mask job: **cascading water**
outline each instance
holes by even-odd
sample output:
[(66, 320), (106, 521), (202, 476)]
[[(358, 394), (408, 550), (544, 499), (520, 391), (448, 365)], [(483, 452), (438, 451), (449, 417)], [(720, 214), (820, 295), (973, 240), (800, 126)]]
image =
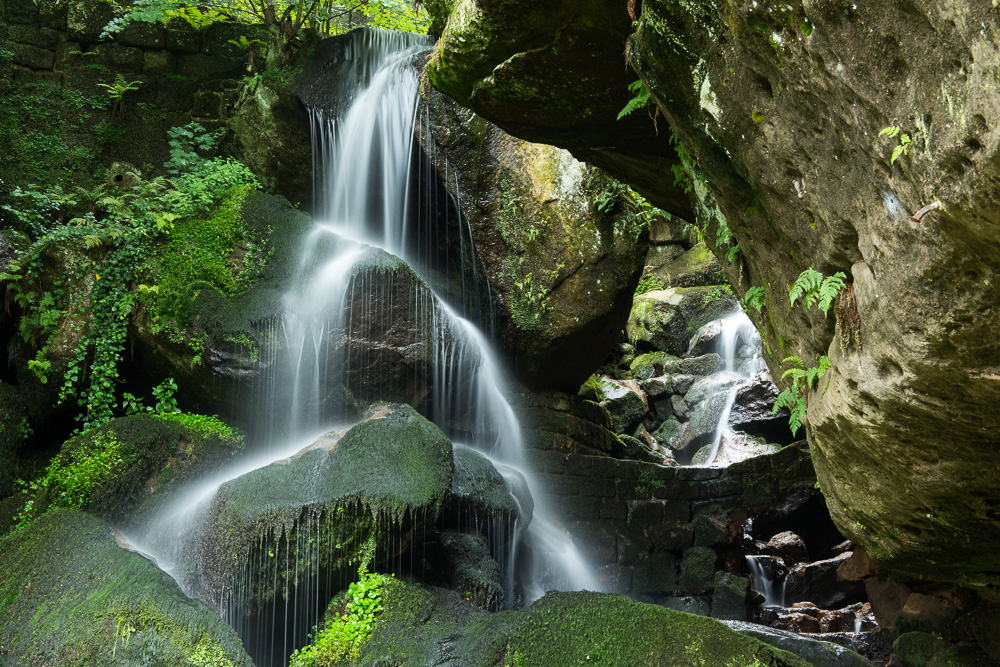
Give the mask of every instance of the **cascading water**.
[[(296, 453), (322, 433), (350, 421), (367, 402), (383, 399), (420, 403), (422, 411), (455, 440), (488, 455), (518, 498), (526, 484), (535, 504), (530, 525), (516, 525), (508, 554), (496, 554), (506, 573), (506, 606), (528, 603), (551, 589), (598, 589), (597, 582), (550, 511), (539, 503), (541, 489), (523, 464), (520, 428), (506, 396), (509, 391), (500, 363), (484, 335), (468, 316), (480, 322), (491, 322), (491, 314), (479, 307), (488, 288), (477, 276), (472, 238), (454, 200), (444, 204), (445, 225), (458, 225), (458, 260), (471, 265), (473, 278), (454, 280), (443, 244), (429, 234), (427, 193), (421, 190), (429, 174), (414, 174), (414, 164), (422, 165), (414, 134), (417, 111), (417, 78), (409, 60), (428, 45), (425, 37), (380, 31), (355, 32), (344, 51), (360, 83), (340, 96), (351, 101), (334, 110), (311, 109), (317, 198), (315, 227), (304, 242), (291, 291), (284, 296), (285, 316), (275, 328), (276, 363), (254, 409), (268, 421), (257, 437), (266, 452), (190, 489), (165, 510), (146, 535), (136, 536), (132, 543), (153, 556), (193, 596), (200, 595), (197, 580), (182, 566), (197, 549), (200, 526), (221, 484)], [(280, 597), (252, 623), (241, 619), (241, 590), (238, 576), (218, 602), (222, 614), (240, 633), (260, 665), (280, 663), (291, 649), (302, 644), (334, 589), (320, 590), (320, 572), (309, 570), (303, 579), (315, 582)], [(416, 350), (405, 377), (382, 378), (381, 348), (368, 343), (382, 336), (401, 336), (393, 320), (400, 312), (417, 324), (399, 342), (399, 349)], [(420, 279), (399, 286), (378, 278), (394, 271), (401, 276), (413, 271)], [(295, 549), (311, 550), (310, 540), (298, 534)], [(283, 638), (266, 636), (276, 624), (283, 628)], [(447, 304), (437, 287), (444, 285), (453, 305)]]
[(778, 579), (774, 572), (768, 556), (761, 556), (747, 555), (745, 557), (751, 577), (750, 587), (765, 597), (763, 607), (785, 607), (785, 578)]
[(720, 459), (720, 453), (726, 440), (732, 437), (733, 432), (729, 424), (732, 409), (740, 390), (749, 384), (760, 373), (767, 370), (761, 351), (761, 339), (754, 325), (744, 312), (739, 311), (724, 318), (717, 323), (720, 328), (718, 352), (724, 364), (724, 369), (710, 379), (717, 384), (720, 391), (726, 392), (709, 452), (702, 462), (703, 464), (724, 463), (733, 462)]

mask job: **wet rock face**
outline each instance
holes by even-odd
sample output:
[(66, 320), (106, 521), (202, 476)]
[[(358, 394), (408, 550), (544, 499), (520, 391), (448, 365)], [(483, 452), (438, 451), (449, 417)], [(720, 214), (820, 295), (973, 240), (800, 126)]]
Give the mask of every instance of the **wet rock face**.
[[(371, 409), (363, 421), (346, 431), (332, 431), (295, 455), (237, 478), (221, 486), (209, 511), (199, 552), (199, 596), (216, 604), (233, 591), (234, 582), (244, 584), (239, 603), (247, 613), (255, 613), (277, 593), (273, 579), (291, 585), (311, 575), (341, 567), (360, 553), (365, 540), (375, 537), (382, 539), (392, 531), (404, 535), (414, 523), (433, 520), (450, 493), (454, 466), (451, 443), (441, 430), (407, 406), (381, 405)], [(287, 550), (296, 550), (299, 538), (311, 545), (291, 560), (292, 565), (265, 577), (248, 564), (262, 553), (277, 554), (269, 558), (285, 558)], [(250, 578), (240, 582), (247, 572)]]
[(616, 184), (594, 167), (578, 161), (568, 152), (552, 146), (526, 142), (512, 136), (435, 91), (422, 104), (418, 138), (438, 174), (467, 217), (478, 254), (493, 289), (501, 300), (519, 375), (534, 390), (574, 391), (614, 346), (644, 265), (648, 235)]
[[(765, 287), (765, 307), (755, 316), (775, 375), (789, 349), (813, 366), (817, 355), (828, 354), (834, 366), (808, 403), (809, 432), (821, 484), (839, 528), (879, 561), (895, 569), (934, 578), (996, 584), (1000, 525), (995, 507), (1000, 485), (991, 456), (998, 439), (997, 325), (1000, 284), (993, 278), (1000, 260), (996, 180), (1000, 172), (1000, 94), (994, 75), (1000, 56), (995, 7), (985, 0), (967, 0), (945, 6), (925, 0), (900, 5), (886, 1), (832, 5), (805, 1), (784, 12), (763, 4), (685, 3), (646, 0), (637, 31), (625, 44), (619, 28), (607, 27), (594, 39), (610, 52), (629, 51), (631, 63), (697, 165), (690, 169), (699, 221), (708, 225), (709, 238), (724, 222), (741, 249), (738, 262), (722, 262), (732, 285)], [(456, 10), (445, 28), (429, 73), (433, 83), (509, 129), (565, 145), (607, 146), (613, 172), (666, 206), (669, 188), (644, 189), (638, 170), (668, 133), (639, 151), (616, 126), (610, 109), (582, 105), (566, 122), (597, 117), (624, 140), (597, 144), (581, 131), (572, 142), (554, 127), (539, 101), (554, 107), (580, 98), (566, 82), (587, 79), (590, 90), (626, 83), (560, 50), (568, 1), (529, 16), (514, 3), (478, 3), (469, 1)], [(851, 288), (837, 319), (797, 306), (786, 315), (788, 286), (810, 265), (826, 275), (844, 271)], [(605, 10), (582, 10), (579, 15), (603, 20)], [(941, 207), (911, 218), (936, 200)], [(893, 125), (900, 128), (895, 137), (879, 134)]]

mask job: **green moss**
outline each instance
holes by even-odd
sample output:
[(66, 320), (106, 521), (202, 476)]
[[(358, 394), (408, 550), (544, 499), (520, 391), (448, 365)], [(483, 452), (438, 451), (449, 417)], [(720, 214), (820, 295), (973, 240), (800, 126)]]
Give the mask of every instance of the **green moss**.
[(245, 265), (241, 269), (231, 258), (235, 247), (242, 243), (250, 245), (256, 242), (243, 225), (242, 208), (245, 198), (254, 189), (250, 186), (238, 186), (225, 194), (218, 205), (207, 215), (178, 220), (164, 245), (159, 248), (150, 262), (154, 274), (157, 290), (150, 296), (155, 316), (162, 325), (170, 321), (182, 326), (190, 324), (193, 317), (192, 305), (200, 290), (210, 288), (228, 296), (236, 295), (253, 277), (253, 270), (248, 272)]
[(452, 593), (391, 581), (385, 588), (383, 614), (378, 618), (371, 638), (353, 665), (366, 667), (381, 664), (433, 664), (436, 647), (445, 644), (456, 663), (468, 667), (498, 667), (511, 664), (516, 655), (523, 665), (600, 665), (632, 667), (669, 665), (673, 667), (739, 666), (808, 667), (804, 660), (737, 633), (717, 621), (631, 600), (623, 596), (584, 592), (550, 593), (524, 610), (487, 614), (477, 612)]
[(252, 589), (241, 592), (247, 612), (252, 613), (287, 582), (290, 586), (310, 567), (346, 568), (359, 559), (364, 543), (374, 535), (381, 545), (388, 534), (404, 533), (416, 522), (433, 519), (451, 491), (453, 464), (451, 443), (441, 430), (407, 406), (380, 406), (369, 412), (369, 418), (341, 435), (332, 431), (297, 456), (248, 473), (222, 486), (216, 498), (202, 560), (210, 594), (220, 599), (245, 562), (289, 562), (284, 559), (296, 549), (299, 530), (308, 532), (313, 547), (290, 558), (295, 567), (268, 569), (268, 577), (252, 577)]
[(198, 656), (197, 664), (215, 667), (248, 667), (252, 665), (235, 634), (210, 607), (186, 597), (171, 578), (139, 554), (119, 548), (109, 525), (100, 519), (75, 510), (58, 509), (48, 513), (19, 535), (0, 539), (0, 640), (13, 664), (27, 664), (34, 661), (66, 665), (192, 665), (192, 656)]

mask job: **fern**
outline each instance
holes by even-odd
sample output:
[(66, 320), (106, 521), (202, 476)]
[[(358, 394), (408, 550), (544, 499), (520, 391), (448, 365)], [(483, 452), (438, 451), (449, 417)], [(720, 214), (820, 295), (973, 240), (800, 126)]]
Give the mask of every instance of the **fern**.
[(648, 106), (651, 102), (651, 96), (649, 91), (645, 86), (641, 79), (635, 81), (628, 86), (628, 90), (635, 95), (618, 114), (617, 120), (620, 120), (634, 111)]
[(763, 287), (757, 286), (753, 286), (747, 290), (744, 296), (744, 304), (745, 308), (752, 306), (759, 312), (761, 312), (765, 304), (765, 292)]
[(782, 391), (776, 399), (772, 412), (776, 414), (781, 408), (788, 408), (790, 412), (789, 421), (789, 426), (793, 436), (802, 425), (806, 414), (806, 396), (808, 392), (831, 367), (830, 360), (825, 354), (818, 358), (818, 366), (807, 368), (801, 358), (794, 356), (786, 357), (782, 363), (793, 365), (782, 374), (782, 378), (791, 378), (791, 386)]
[(824, 277), (822, 273), (811, 267), (802, 272), (789, 290), (789, 297), (790, 307), (793, 307), (796, 301), (801, 298), (806, 308), (811, 308), (815, 303), (826, 316), (834, 300), (845, 287), (846, 275), (842, 272), (838, 272), (832, 276)]
[(824, 279), (819, 289), (819, 297), (818, 306), (826, 316), (834, 300), (844, 288), (846, 276), (842, 271), (837, 273)]
[(816, 297), (811, 295), (816, 293), (822, 282), (823, 278), (823, 274), (810, 267), (802, 272), (795, 281), (790, 290), (789, 295), (790, 307), (794, 306), (796, 300), (801, 297), (805, 304), (806, 308), (809, 308)]

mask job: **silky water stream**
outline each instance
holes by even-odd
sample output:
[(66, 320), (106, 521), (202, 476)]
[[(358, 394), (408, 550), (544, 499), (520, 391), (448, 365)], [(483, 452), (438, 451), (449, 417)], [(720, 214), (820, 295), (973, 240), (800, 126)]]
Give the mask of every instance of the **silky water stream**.
[[(334, 580), (328, 556), (312, 552), (325, 517), (302, 517), (291, 545), (279, 543), (285, 558), (301, 558), (302, 565), (283, 563), (297, 572), (299, 584), (274, 591), (272, 600), (248, 616), (246, 602), (265, 582), (251, 580), (260, 570), (256, 563), (244, 563), (223, 589), (210, 591), (196, 571), (204, 523), (221, 485), (298, 453), (335, 427), (346, 428), (360, 403), (418, 400), (421, 411), (454, 439), (456, 449), (471, 448), (490, 459), (517, 498), (530, 493), (535, 510), (506, 529), (514, 535), (492, 545), (505, 582), (504, 607), (522, 606), (551, 590), (596, 590), (600, 587), (554, 515), (538, 501), (545, 497), (524, 461), (519, 425), (507, 397), (510, 392), (500, 361), (481, 327), (493, 323), (489, 287), (476, 257), (471, 232), (456, 203), (444, 191), (414, 137), (418, 113), (418, 83), (411, 59), (429, 46), (426, 37), (382, 31), (360, 31), (349, 36), (343, 57), (353, 65), (356, 81), (344, 87), (340, 109), (310, 109), (316, 182), (315, 223), (302, 246), (292, 287), (285, 296), (285, 315), (272, 326), (275, 361), (254, 402), (257, 441), (235, 466), (177, 496), (142, 535), (126, 536), (179, 582), (187, 594), (216, 605), (224, 618), (237, 630), (258, 666), (283, 665), (292, 649), (302, 646), (331, 598), (347, 582)], [(399, 348), (423, 351), (402, 372), (386, 373), (380, 337), (400, 339)], [(399, 542), (383, 547), (385, 570), (404, 570), (402, 553), (408, 549), (412, 563), (417, 546)], [(396, 320), (402, 312), (416, 324), (414, 332), (399, 334)], [(416, 276), (407, 281), (386, 281), (386, 274)]]

